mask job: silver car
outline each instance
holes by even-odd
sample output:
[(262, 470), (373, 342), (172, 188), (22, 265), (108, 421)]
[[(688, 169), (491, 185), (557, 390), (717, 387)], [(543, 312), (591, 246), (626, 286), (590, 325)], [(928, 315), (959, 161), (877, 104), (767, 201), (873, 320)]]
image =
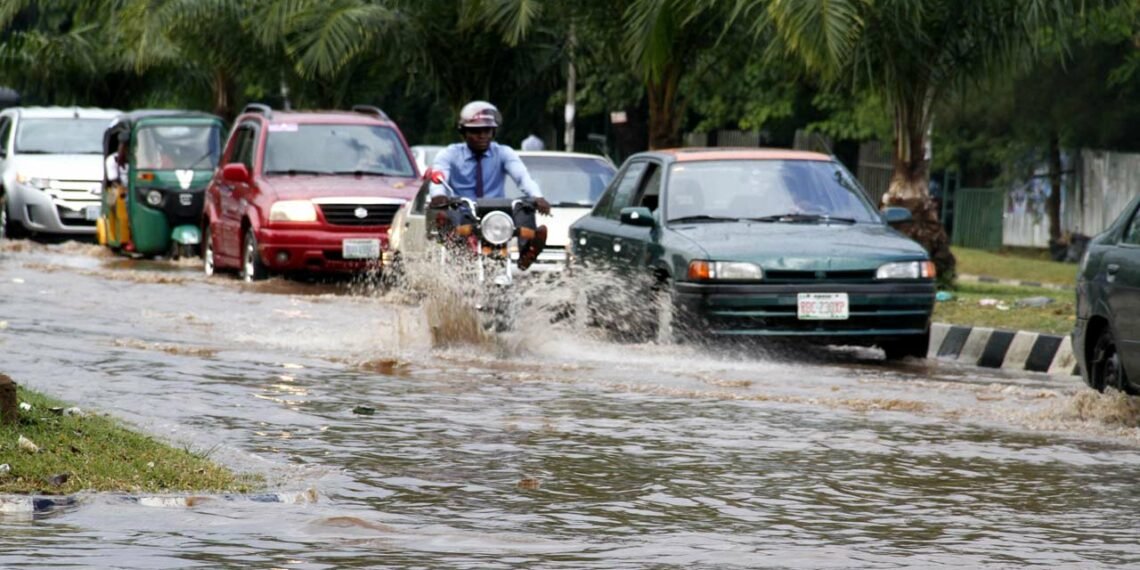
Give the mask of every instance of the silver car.
[[(554, 151), (517, 151), (519, 156), (551, 205), (551, 217), (539, 215), (537, 222), (548, 227), (546, 247), (528, 271), (560, 271), (565, 265), (570, 224), (589, 212), (598, 198), (604, 191), (616, 172), (616, 168), (608, 158), (600, 155)], [(404, 259), (422, 258), (430, 244), (425, 219), (430, 185), (425, 182), (414, 199), (402, 206), (395, 216), (389, 231), (389, 251), (385, 253), (386, 261), (391, 262), (398, 256)], [(522, 194), (511, 179), (507, 176), (506, 193), (508, 198), (519, 198)], [(511, 253), (513, 259), (517, 261), (517, 248), (512, 242)]]
[(98, 216), (105, 158), (102, 152), (103, 133), (113, 118), (119, 114), (117, 110), (71, 107), (14, 107), (0, 111), (0, 237), (16, 237), (30, 233), (77, 235), (93, 235)]

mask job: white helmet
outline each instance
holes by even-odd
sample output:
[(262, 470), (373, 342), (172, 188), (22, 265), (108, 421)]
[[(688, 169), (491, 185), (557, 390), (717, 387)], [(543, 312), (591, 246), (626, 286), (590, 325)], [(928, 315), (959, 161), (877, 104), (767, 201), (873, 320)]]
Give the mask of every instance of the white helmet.
[(461, 130), (465, 128), (498, 128), (501, 121), (501, 115), (497, 108), (491, 103), (484, 101), (472, 101), (467, 104), (461, 109), (459, 118), (458, 127)]

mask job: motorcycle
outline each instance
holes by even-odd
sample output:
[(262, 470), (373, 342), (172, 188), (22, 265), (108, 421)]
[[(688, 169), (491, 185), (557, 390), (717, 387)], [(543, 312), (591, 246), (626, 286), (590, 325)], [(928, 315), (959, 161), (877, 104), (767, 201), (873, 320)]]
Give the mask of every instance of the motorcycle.
[[(476, 200), (460, 196), (445, 180), (441, 172), (429, 170), (424, 177), (445, 189), (447, 204), (435, 210), (437, 215), (429, 216), (428, 234), (438, 245), (438, 262), (443, 267), (457, 267), (463, 273), (460, 278), (474, 283), (474, 306), (480, 313), (484, 330), (502, 332), (510, 330), (514, 314), (513, 305), (515, 300), (510, 291), (515, 281), (509, 243), (521, 233), (534, 230), (515, 227), (513, 212), (518, 208), (535, 209), (534, 199), (483, 198)], [(454, 225), (449, 221), (447, 211), (457, 212), (463, 209), (470, 213), (460, 224)]]

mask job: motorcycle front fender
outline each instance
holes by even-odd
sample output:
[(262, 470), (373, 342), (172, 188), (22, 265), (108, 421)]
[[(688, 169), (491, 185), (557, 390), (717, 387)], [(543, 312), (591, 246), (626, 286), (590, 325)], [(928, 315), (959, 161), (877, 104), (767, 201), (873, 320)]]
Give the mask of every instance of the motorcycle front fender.
[(184, 245), (198, 245), (201, 241), (201, 232), (199, 227), (189, 224), (184, 224), (176, 227), (172, 230), (171, 237), (172, 241)]

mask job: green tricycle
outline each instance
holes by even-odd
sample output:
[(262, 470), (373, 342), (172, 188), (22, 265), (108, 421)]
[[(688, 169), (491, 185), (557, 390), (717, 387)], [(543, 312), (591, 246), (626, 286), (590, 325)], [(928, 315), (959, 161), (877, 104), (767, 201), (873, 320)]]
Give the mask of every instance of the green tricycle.
[(201, 112), (174, 110), (140, 110), (123, 114), (114, 119), (104, 133), (103, 146), (105, 161), (102, 200), (96, 223), (97, 242), (118, 252), (148, 257), (167, 256), (173, 259), (197, 255), (201, 240), (200, 222), (203, 210), (205, 189), (215, 170), (222, 150), (224, 121), (217, 116)]

